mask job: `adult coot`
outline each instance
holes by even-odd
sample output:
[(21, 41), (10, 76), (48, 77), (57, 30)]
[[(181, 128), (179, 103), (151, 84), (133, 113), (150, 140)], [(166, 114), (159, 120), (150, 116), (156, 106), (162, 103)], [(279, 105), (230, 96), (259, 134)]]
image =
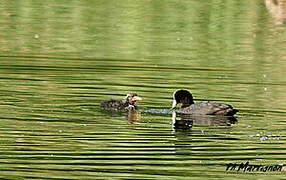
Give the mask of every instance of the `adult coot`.
[(232, 116), (238, 112), (238, 110), (233, 108), (231, 105), (220, 103), (213, 101), (202, 102), (198, 103), (194, 103), (192, 94), (187, 90), (178, 90), (174, 92), (173, 97), (173, 102), (172, 106), (173, 110), (175, 108), (177, 104), (181, 103), (182, 104), (181, 108), (176, 111), (176, 112), (185, 114), (202, 115), (217, 115), (228, 116)]

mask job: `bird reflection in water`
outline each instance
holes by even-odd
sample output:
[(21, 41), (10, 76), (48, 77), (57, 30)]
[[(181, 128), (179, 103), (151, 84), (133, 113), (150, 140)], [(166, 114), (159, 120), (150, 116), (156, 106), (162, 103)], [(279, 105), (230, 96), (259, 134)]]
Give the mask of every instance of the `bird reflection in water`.
[(131, 110), (126, 113), (126, 118), (129, 122), (131, 124), (139, 124), (141, 117), (141, 112), (137, 110)]
[(237, 119), (235, 117), (231, 116), (211, 116), (207, 115), (203, 116), (197, 116), (189, 114), (180, 114), (173, 111), (172, 114), (172, 123), (173, 127), (176, 131), (176, 129), (186, 130), (191, 129), (193, 125), (199, 125), (218, 126), (231, 126), (231, 124), (235, 124), (237, 121)]
[(136, 110), (120, 111), (116, 111), (101, 109), (101, 112), (112, 117), (125, 117), (127, 121), (131, 124), (139, 124), (141, 117), (141, 112), (140, 110)]

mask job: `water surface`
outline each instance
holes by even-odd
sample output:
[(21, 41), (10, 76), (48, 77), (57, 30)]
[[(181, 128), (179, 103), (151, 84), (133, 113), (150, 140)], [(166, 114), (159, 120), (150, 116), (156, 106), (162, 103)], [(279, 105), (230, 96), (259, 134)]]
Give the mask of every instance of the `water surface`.
[[(208, 1), (183, 0), (175, 1), (114, 1), (40, 1), (5, 1), (0, 1), (0, 75), (1, 121), (0, 178), (7, 179), (132, 179), (184, 179), (192, 177), (196, 179), (215, 178), (238, 179), (254, 178), (265, 179), (284, 179), (285, 169), (281, 172), (245, 172), (225, 171), (227, 163), (240, 163), (248, 161), (253, 164), (273, 165), (285, 163), (285, 117), (286, 97), (285, 93), (286, 43), (286, 27), (281, 16), (275, 16), (273, 9), (278, 5), (273, 1)], [(175, 122), (171, 114), (164, 111), (171, 107), (173, 91), (182, 88), (191, 90), (196, 99), (208, 99), (231, 104), (240, 111), (236, 121), (202, 117), (186, 117), (177, 117)], [(123, 113), (104, 112), (98, 106), (101, 100), (113, 98), (123, 98), (128, 92), (135, 92), (144, 98), (139, 104), (142, 111)], [(174, 129), (174, 122), (181, 123), (179, 127)], [(279, 7), (283, 8), (282, 1), (277, 0)]]

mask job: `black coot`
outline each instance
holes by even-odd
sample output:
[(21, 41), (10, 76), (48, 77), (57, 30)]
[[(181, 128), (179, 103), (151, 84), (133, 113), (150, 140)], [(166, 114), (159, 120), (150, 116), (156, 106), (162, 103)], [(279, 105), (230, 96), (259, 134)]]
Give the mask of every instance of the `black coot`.
[(235, 115), (238, 111), (238, 110), (233, 108), (231, 105), (220, 103), (213, 101), (202, 102), (198, 103), (194, 103), (192, 94), (187, 90), (179, 90), (174, 92), (173, 97), (173, 101), (172, 108), (175, 108), (177, 104), (181, 103), (182, 104), (181, 108), (176, 111), (176, 112), (185, 114), (202, 115), (214, 115), (231, 116)]

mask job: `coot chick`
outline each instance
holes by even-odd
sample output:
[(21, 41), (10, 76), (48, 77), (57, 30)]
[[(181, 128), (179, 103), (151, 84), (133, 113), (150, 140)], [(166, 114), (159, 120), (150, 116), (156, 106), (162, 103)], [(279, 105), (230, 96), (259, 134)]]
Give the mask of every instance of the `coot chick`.
[(173, 100), (172, 109), (174, 109), (175, 108), (177, 104), (181, 103), (182, 105), (180, 109), (175, 112), (186, 114), (201, 115), (217, 115), (228, 116), (232, 116), (238, 112), (238, 110), (233, 108), (231, 105), (220, 103), (213, 101), (202, 102), (198, 103), (194, 103), (192, 94), (187, 90), (179, 90), (174, 92), (173, 96)]
[(119, 111), (126, 110), (137, 110), (138, 108), (139, 107), (134, 104), (138, 101), (143, 99), (140, 97), (135, 93), (131, 93), (127, 94), (126, 98), (121, 100), (115, 99), (108, 100), (102, 101), (100, 106), (104, 109), (111, 110)]

